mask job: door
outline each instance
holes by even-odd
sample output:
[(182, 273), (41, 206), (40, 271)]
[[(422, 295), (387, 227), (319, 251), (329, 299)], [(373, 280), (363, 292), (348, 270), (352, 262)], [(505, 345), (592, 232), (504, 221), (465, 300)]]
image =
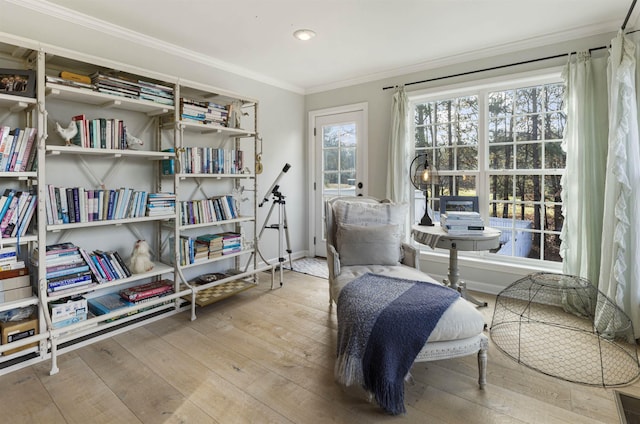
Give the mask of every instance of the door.
[(366, 177), (366, 103), (335, 109), (315, 112), (311, 120), (313, 131), (313, 141), (314, 163), (314, 179), (313, 214), (314, 242), (313, 249), (315, 256), (326, 257), (324, 214), (324, 202), (328, 199), (338, 196), (359, 196), (367, 194)]

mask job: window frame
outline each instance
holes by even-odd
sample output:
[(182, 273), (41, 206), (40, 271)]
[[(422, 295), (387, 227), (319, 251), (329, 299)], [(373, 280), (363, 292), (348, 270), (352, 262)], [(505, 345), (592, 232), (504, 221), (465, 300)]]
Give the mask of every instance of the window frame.
[[(474, 95), (478, 96), (478, 170), (465, 170), (463, 174), (475, 176), (477, 196), (479, 200), (479, 210), (484, 219), (489, 218), (490, 173), (502, 175), (520, 175), (516, 169), (498, 170), (489, 170), (489, 137), (488, 130), (489, 102), (485, 100), (490, 92), (507, 90), (547, 84), (562, 83), (562, 67), (558, 66), (538, 70), (470, 80), (464, 82), (432, 87), (407, 93), (409, 104), (408, 110), (410, 127), (409, 131), (410, 137), (409, 156), (413, 158), (415, 151), (415, 140), (416, 126), (414, 118), (414, 112), (417, 104)], [(560, 270), (563, 263), (555, 261), (493, 254), (483, 251), (479, 252), (458, 252), (462, 257), (479, 258), (500, 264), (509, 264), (528, 267), (535, 266), (541, 269)], [(412, 189), (410, 215), (411, 222), (415, 222), (415, 205), (416, 201)], [(557, 172), (541, 168), (539, 175), (543, 178), (549, 173), (557, 175)], [(433, 254), (433, 250), (419, 245), (421, 253), (428, 255)]]

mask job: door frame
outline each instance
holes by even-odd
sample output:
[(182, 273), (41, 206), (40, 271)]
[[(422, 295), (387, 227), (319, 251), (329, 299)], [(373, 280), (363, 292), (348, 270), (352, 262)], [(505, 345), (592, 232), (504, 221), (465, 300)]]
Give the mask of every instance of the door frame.
[[(315, 178), (317, 165), (316, 151), (314, 143), (315, 139), (314, 131), (315, 121), (318, 117), (337, 114), (353, 112), (362, 112), (363, 116), (363, 127), (360, 135), (358, 147), (359, 151), (358, 155), (364, 158), (368, 158), (367, 152), (368, 138), (368, 102), (359, 103), (308, 111), (308, 141), (307, 145), (308, 153), (308, 182), (310, 180), (308, 202), (308, 221), (310, 230), (308, 236), (308, 252), (311, 257), (316, 256), (316, 245), (314, 244), (316, 216), (315, 203), (316, 190), (319, 185)], [(362, 170), (362, 181), (365, 181), (363, 195), (367, 195), (368, 191), (368, 165), (366, 162)]]

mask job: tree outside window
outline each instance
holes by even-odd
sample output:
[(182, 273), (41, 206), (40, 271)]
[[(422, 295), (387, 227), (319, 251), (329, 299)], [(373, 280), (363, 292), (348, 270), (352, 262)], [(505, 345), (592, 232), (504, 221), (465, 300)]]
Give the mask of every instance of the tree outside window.
[[(486, 225), (502, 230), (501, 247), (492, 252), (498, 255), (560, 262), (560, 234), (563, 223), (560, 180), (567, 160), (561, 146), (566, 120), (563, 110), (564, 84), (552, 83), (496, 91), (484, 90), (471, 90), (465, 95), (440, 99), (432, 97), (429, 101), (418, 101), (413, 104), (414, 146), (416, 153), (426, 153), (437, 169), (439, 176), (430, 188), (429, 199), (432, 209), (439, 210), (439, 196), (479, 196), (484, 203), (481, 207)], [(424, 207), (424, 193), (414, 191), (415, 208)], [(416, 210), (416, 217), (423, 214)]]

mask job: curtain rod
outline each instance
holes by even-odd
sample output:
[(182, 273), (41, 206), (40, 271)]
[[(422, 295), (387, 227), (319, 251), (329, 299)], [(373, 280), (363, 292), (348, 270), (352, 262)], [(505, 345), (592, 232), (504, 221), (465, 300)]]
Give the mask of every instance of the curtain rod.
[[(479, 73), (488, 71), (501, 69), (509, 67), (522, 65), (536, 62), (566, 57), (577, 52), (565, 53), (560, 54), (513, 63), (501, 65), (464, 72), (417, 81), (404, 84), (406, 86), (441, 80), (451, 78)], [(592, 48), (588, 51), (594, 51), (607, 48), (609, 46), (599, 46), (601, 47)], [(395, 85), (393, 86), (389, 86), (383, 87), (383, 90), (391, 89), (399, 86)]]
[[(404, 84), (406, 86), (441, 80), (460, 76), (464, 76), (487, 71), (495, 70), (542, 61), (560, 58), (566, 56), (570, 56), (577, 52), (572, 52), (568, 54), (561, 54), (534, 59), (508, 64), (459, 73), (455, 74), (416, 81)], [(621, 28), (621, 31), (625, 29), (629, 19), (635, 7), (637, 0), (633, 0), (631, 4)], [(590, 52), (607, 48), (610, 46), (600, 46), (600, 47), (589, 49)], [(398, 87), (398, 85), (390, 86), (383, 87), (383, 90), (386, 90)], [(629, 31), (628, 35), (639, 30), (634, 31)]]
[(637, 0), (633, 0), (631, 4), (621, 28), (623, 30), (625, 29), (628, 22), (636, 4)]

